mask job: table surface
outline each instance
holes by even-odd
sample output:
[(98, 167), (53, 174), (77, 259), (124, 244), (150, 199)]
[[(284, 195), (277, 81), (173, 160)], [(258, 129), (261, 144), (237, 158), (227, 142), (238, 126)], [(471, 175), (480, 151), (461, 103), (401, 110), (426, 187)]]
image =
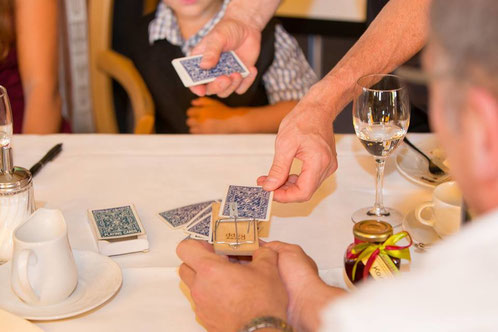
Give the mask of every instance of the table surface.
[[(73, 249), (98, 251), (87, 218), (87, 209), (116, 206), (128, 203), (134, 203), (148, 235), (151, 251), (112, 257), (122, 268), (123, 284), (119, 292), (111, 301), (88, 313), (61, 321), (37, 322), (38, 326), (47, 331), (189, 331), (204, 331), (196, 320), (184, 288), (181, 284), (177, 272), (179, 261), (175, 253), (176, 246), (185, 236), (184, 232), (171, 230), (158, 216), (158, 212), (201, 201), (220, 198), (228, 184), (254, 185), (257, 177), (268, 172), (273, 156), (275, 135), (236, 135), (226, 136), (164, 135), (144, 136), (122, 135), (68, 135), (28, 136), (20, 135), (13, 138), (15, 164), (27, 167), (35, 163), (56, 143), (64, 142), (63, 152), (34, 178), (35, 199), (46, 203), (46, 207), (62, 209), (68, 226), (69, 238)], [(299, 244), (317, 262), (323, 278), (330, 284), (343, 285), (341, 270), (344, 250), (352, 240), (352, 224), (350, 216), (356, 209), (372, 205), (374, 199), (375, 167), (372, 157), (366, 152), (354, 135), (336, 135), (339, 167), (335, 174), (325, 181), (308, 203), (274, 204), (270, 239)], [(406, 213), (422, 202), (430, 199), (431, 190), (412, 183), (398, 173), (392, 158), (387, 162), (384, 189), (384, 203)], [(414, 142), (429, 139), (428, 135), (410, 135)], [(294, 173), (300, 169), (297, 161), (293, 167)], [(421, 254), (416, 253), (412, 260), (417, 260)]]

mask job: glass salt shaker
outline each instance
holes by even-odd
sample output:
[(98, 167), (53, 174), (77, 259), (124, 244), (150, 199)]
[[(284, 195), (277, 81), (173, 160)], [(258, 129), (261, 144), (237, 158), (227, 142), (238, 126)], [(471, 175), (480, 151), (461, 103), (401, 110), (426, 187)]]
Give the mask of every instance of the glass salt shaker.
[(10, 145), (10, 141), (12, 136), (12, 120), (10, 104), (7, 93), (4, 87), (0, 86), (0, 146), (1, 150), (0, 163), (0, 264), (9, 261), (12, 255), (13, 243), (13, 231), (29, 217), (34, 210), (34, 201), (32, 179), (31, 173), (25, 168), (13, 166), (12, 149)]

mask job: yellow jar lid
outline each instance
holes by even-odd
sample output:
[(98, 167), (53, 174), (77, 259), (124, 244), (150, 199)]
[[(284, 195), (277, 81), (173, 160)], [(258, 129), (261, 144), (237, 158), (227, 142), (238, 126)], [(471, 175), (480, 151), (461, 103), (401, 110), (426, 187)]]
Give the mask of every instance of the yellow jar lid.
[(355, 224), (353, 228), (353, 233), (355, 238), (361, 241), (372, 242), (384, 242), (393, 234), (393, 230), (391, 225), (386, 222), (373, 220), (365, 220)]

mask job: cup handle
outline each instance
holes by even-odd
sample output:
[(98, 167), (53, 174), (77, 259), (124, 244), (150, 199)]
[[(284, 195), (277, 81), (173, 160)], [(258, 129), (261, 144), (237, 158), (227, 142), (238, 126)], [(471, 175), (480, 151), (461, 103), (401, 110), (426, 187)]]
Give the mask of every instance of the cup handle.
[(415, 210), (415, 215), (417, 220), (423, 224), (427, 225), (428, 226), (434, 227), (435, 221), (434, 217), (430, 218), (432, 219), (427, 219), (422, 216), (423, 211), (427, 208), (433, 208), (434, 205), (433, 202), (426, 202), (422, 204)]
[(23, 297), (27, 300), (29, 300), (25, 302), (35, 303), (39, 302), (40, 298), (34, 291), (29, 281), (28, 274), (28, 265), (29, 259), (33, 251), (28, 249), (22, 251), (19, 255), (17, 259), (17, 265), (15, 268), (17, 269), (17, 273), (19, 280), (19, 284), (23, 293)]

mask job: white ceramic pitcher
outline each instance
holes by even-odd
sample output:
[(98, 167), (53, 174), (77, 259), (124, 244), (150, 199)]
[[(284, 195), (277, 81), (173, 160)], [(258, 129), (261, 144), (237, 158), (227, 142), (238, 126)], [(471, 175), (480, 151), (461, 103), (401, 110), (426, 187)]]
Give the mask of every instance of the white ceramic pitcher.
[(60, 302), (67, 298), (73, 291), (77, 284), (78, 276), (77, 269), (67, 235), (67, 228), (61, 210), (39, 209), (23, 224), (14, 231), (14, 251), (11, 268), (11, 285), (13, 290), (24, 302), (34, 305), (48, 305)]

